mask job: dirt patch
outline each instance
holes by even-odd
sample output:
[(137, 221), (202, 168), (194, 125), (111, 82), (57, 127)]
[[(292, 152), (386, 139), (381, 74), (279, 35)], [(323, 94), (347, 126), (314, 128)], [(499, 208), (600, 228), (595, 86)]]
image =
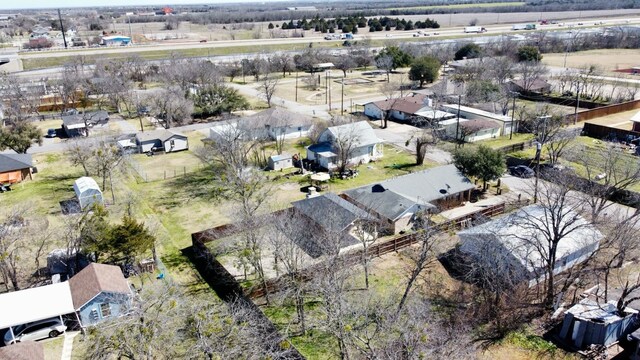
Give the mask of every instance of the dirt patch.
[[(604, 49), (600, 50), (594, 50), (568, 53), (566, 56), (566, 66), (570, 68), (579, 68), (593, 64), (601, 67), (605, 70), (610, 72), (619, 69), (629, 68), (640, 65), (640, 52), (636, 49)], [(550, 66), (559, 67), (564, 67), (565, 53), (555, 53), (553, 54), (544, 54), (542, 62)]]
[(339, 83), (343, 83), (346, 85), (351, 85), (366, 84), (374, 82), (371, 80), (360, 78), (352, 78), (350, 79), (343, 79), (335, 81), (335, 82)]

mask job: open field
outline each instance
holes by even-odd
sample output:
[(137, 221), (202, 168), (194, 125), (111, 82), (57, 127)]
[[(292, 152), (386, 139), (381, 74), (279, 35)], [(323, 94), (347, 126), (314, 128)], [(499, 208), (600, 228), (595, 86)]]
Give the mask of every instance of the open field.
[(386, 9), (389, 10), (417, 10), (440, 9), (456, 9), (479, 8), (492, 8), (496, 7), (519, 6), (523, 6), (527, 4), (524, 2), (495, 2), (490, 3), (474, 3), (464, 4), (442, 5), (416, 6), (412, 7), (399, 7)]
[[(618, 69), (622, 69), (640, 65), (640, 52), (635, 49), (602, 49), (600, 50), (594, 50), (575, 52), (571, 52), (567, 54), (566, 61), (567, 67), (572, 68), (579, 68), (593, 64), (599, 66), (609, 72)], [(550, 66), (559, 67), (563, 67), (565, 57), (565, 53), (555, 53), (551, 54), (544, 54), (542, 62)]]

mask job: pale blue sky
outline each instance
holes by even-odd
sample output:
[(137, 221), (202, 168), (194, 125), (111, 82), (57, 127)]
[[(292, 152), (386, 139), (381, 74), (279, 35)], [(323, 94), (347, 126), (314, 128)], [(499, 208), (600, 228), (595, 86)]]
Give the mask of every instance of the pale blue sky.
[(154, 5), (163, 6), (169, 4), (175, 5), (182, 4), (202, 4), (225, 3), (252, 2), (274, 2), (274, 0), (264, 0), (260, 1), (254, 0), (168, 0), (24, 0), (20, 1), (4, 0), (0, 0), (0, 10), (22, 9), (45, 8), (85, 7), (106, 6), (124, 6), (147, 5)]

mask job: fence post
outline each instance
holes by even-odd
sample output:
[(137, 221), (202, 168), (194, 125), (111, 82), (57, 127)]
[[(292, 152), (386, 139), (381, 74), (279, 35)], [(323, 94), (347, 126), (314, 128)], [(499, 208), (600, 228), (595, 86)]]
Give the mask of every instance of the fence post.
[(183, 175), (186, 176), (186, 167), (187, 166), (183, 167)]
[(166, 181), (166, 170), (164, 170), (164, 178)]

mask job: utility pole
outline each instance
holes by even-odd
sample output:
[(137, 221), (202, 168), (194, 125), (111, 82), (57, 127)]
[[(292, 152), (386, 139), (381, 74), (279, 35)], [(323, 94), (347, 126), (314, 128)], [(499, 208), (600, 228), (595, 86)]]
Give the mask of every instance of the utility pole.
[(61, 15), (61, 13), (60, 9), (57, 9), (58, 14), (59, 18), (60, 25), (63, 38), (64, 46), (66, 50), (68, 48), (66, 38), (65, 31)]
[(129, 32), (130, 44), (133, 44), (132, 30), (130, 16), (127, 16), (128, 18)]
[(460, 115), (461, 97), (461, 95), (458, 95), (458, 105), (457, 114), (456, 133), (456, 140), (458, 143), (459, 139), (459, 133)]
[(512, 113), (511, 126), (510, 135), (509, 139), (511, 140), (513, 135), (515, 118), (515, 104), (517, 92), (512, 92), (513, 96), (513, 102)]
[(341, 88), (341, 116), (344, 112), (344, 84), (345, 78), (343, 77)]
[(578, 119), (579, 98), (580, 85), (578, 82), (576, 89), (576, 104), (574, 112), (574, 125), (577, 123)]
[(329, 111), (333, 110), (332, 109), (331, 96), (331, 87), (330, 85), (326, 85), (328, 86), (328, 99)]
[(325, 74), (325, 104), (328, 104), (328, 71), (326, 71)]
[(298, 99), (298, 72), (296, 69), (296, 75), (295, 92), (295, 100), (297, 103)]

